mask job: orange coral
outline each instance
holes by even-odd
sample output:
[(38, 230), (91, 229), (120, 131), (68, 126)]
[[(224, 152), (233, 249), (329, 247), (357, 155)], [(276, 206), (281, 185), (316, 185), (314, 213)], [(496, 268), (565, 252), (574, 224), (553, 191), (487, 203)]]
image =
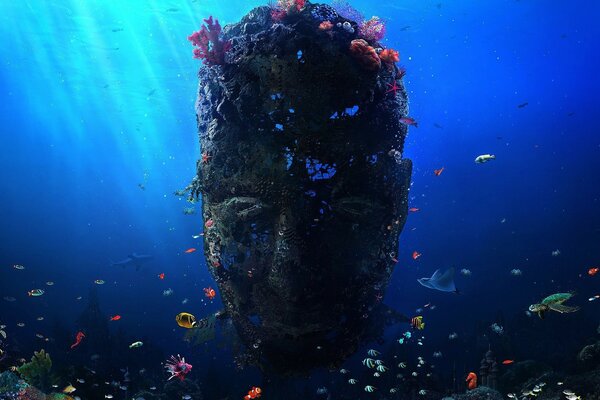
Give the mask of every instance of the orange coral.
[(333, 27), (333, 23), (329, 21), (324, 21), (320, 23), (319, 28), (320, 30), (327, 31), (332, 29)]
[(368, 44), (365, 40), (361, 39), (356, 39), (351, 41), (350, 48), (350, 53), (357, 61), (362, 67), (368, 70), (374, 71), (378, 70), (381, 66), (381, 61), (374, 48)]
[(385, 49), (379, 54), (380, 60), (386, 63), (391, 64), (399, 62), (400, 58), (399, 56), (399, 52), (393, 49)]

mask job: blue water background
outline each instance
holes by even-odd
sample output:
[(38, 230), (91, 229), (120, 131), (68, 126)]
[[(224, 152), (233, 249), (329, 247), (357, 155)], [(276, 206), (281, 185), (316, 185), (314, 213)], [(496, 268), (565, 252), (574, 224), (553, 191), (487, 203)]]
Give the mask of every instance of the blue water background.
[[(193, 60), (187, 36), (212, 14), (223, 23), (236, 22), (259, 1), (126, 1), (1, 1), (0, 5), (0, 200), (0, 295), (17, 297), (17, 302), (0, 304), (0, 323), (6, 323), (32, 351), (38, 347), (33, 333), (42, 332), (54, 317), (73, 328), (95, 278), (108, 282), (98, 289), (104, 312), (124, 316), (120, 323), (131, 336), (148, 338), (168, 353), (189, 352), (173, 319), (179, 311), (189, 311), (201, 317), (220, 308), (220, 301), (206, 302), (201, 288), (213, 285), (202, 256), (202, 242), (191, 238), (203, 229), (200, 215), (186, 216), (181, 211), (190, 204), (172, 194), (190, 182), (199, 156), (194, 110), (199, 60)], [(564, 335), (574, 341), (598, 326), (600, 303), (588, 302), (587, 297), (600, 292), (600, 281), (586, 276), (587, 268), (600, 264), (600, 81), (597, 74), (600, 69), (600, 3), (590, 0), (378, 1), (357, 0), (352, 4), (369, 16), (378, 15), (389, 23), (386, 44), (399, 50), (408, 74), (404, 80), (410, 96), (410, 115), (419, 121), (419, 127), (410, 129), (404, 154), (415, 163), (409, 203), (421, 211), (410, 215), (401, 239), (399, 262), (384, 302), (409, 316), (428, 302), (438, 305), (435, 311), (426, 311), (428, 356), (435, 350), (453, 351), (446, 338), (450, 332), (473, 338), (478, 321), (492, 324), (500, 311), (505, 317), (523, 315), (528, 305), (553, 292), (575, 290), (587, 331), (581, 334), (582, 323), (563, 325)], [(451, 266), (471, 269), (472, 277), (456, 277), (461, 296), (435, 293), (418, 285), (416, 279)], [(140, 272), (109, 267), (109, 260), (120, 260), (132, 252), (152, 254), (156, 259)], [(230, 369), (229, 353), (213, 348), (210, 354)], [(496, 154), (497, 160), (479, 166), (472, 161), (482, 153)], [(38, 287), (46, 289), (46, 296), (29, 299), (25, 292)], [(519, 279), (509, 274), (514, 267), (524, 271)], [(416, 262), (410, 257), (414, 249), (423, 254)], [(169, 287), (175, 291), (169, 298), (161, 294)], [(182, 252), (191, 246), (199, 249), (191, 255)], [(443, 167), (445, 171), (437, 178), (432, 170)], [(11, 268), (12, 264), (24, 264), (23, 272)], [(46, 322), (35, 322), (37, 315), (46, 315)], [(526, 345), (517, 356), (527, 358)], [(26, 328), (16, 328), (16, 322), (26, 322)], [(550, 254), (560, 248), (559, 258)], [(166, 280), (156, 278), (164, 271)]]

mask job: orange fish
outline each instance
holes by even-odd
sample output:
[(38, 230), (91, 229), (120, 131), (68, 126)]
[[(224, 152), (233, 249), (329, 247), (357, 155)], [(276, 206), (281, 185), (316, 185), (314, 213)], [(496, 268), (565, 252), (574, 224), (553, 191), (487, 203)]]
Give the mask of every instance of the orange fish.
[(477, 388), (477, 376), (474, 372), (470, 372), (467, 377), (466, 380), (468, 389), (471, 390)]
[(244, 400), (248, 400), (261, 398), (262, 390), (260, 387), (252, 387), (251, 390), (249, 390), (247, 395), (245, 397), (244, 395)]
[(409, 208), (408, 211), (411, 212), (418, 212), (419, 210), (419, 208), (413, 207), (411, 208)]
[(210, 287), (203, 289), (206, 297), (210, 300), (213, 300), (216, 295), (216, 294), (215, 290)]
[(188, 254), (192, 253), (196, 251), (196, 248), (190, 248), (184, 251), (186, 252), (184, 253)]
[(422, 254), (416, 251), (415, 250), (412, 254), (412, 256), (413, 260), (414, 260), (418, 259), (421, 255)]
[(442, 173), (444, 169), (444, 167), (442, 167), (442, 168), (434, 170), (434, 175), (436, 176), (440, 176)]
[(111, 317), (110, 316), (110, 321), (117, 321), (121, 319), (121, 316), (120, 315), (116, 315)]
[(588, 269), (588, 275), (591, 276), (595, 276), (600, 270), (600, 268), (596, 267), (595, 267)]
[(165, 276), (165, 273), (161, 273), (158, 275), (159, 279), (164, 280)]
[(505, 360), (501, 363), (504, 365), (509, 365), (514, 363), (514, 360), (506, 359), (508, 360)]

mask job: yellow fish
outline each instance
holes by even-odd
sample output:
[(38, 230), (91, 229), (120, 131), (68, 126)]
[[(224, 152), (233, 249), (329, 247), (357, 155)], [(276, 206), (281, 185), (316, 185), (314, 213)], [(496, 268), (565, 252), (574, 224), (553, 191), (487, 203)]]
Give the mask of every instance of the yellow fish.
[(70, 384), (61, 391), (66, 394), (70, 394), (77, 390), (76, 389), (76, 388)]
[(189, 313), (183, 312), (179, 313), (176, 317), (176, 321), (179, 326), (188, 329), (196, 327), (197, 323), (195, 316)]

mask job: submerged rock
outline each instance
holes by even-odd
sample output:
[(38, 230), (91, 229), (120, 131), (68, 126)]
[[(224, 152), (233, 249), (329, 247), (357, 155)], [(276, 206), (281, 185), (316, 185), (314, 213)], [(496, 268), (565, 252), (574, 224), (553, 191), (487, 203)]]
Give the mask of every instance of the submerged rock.
[[(202, 155), (191, 192), (202, 197), (203, 220), (211, 222), (204, 234), (204, 252), (210, 270), (218, 285), (227, 316), (231, 318), (247, 352), (238, 359), (286, 373), (294, 373), (325, 365), (334, 367), (355, 351), (361, 340), (381, 337), (383, 326), (404, 318), (380, 305), (396, 261), (398, 238), (407, 218), (407, 199), (412, 166), (402, 155), (407, 128), (400, 120), (408, 114), (407, 95), (401, 80), (404, 72), (392, 63), (364, 66), (351, 52), (351, 43), (359, 34), (336, 27), (320, 30), (322, 6), (308, 3), (301, 11), (288, 15), (282, 23), (272, 20), (269, 7), (256, 8), (236, 24), (223, 27), (224, 39), (232, 43), (224, 64), (201, 67), (196, 111)], [(336, 14), (334, 23), (347, 22)], [(368, 43), (381, 51), (380, 43)]]
[(503, 400), (504, 398), (501, 393), (497, 391), (484, 386), (480, 386), (463, 394), (459, 394), (448, 397), (443, 398), (443, 400)]
[(579, 352), (577, 356), (577, 360), (589, 366), (596, 366), (600, 365), (600, 342), (596, 342), (596, 343), (586, 346)]

